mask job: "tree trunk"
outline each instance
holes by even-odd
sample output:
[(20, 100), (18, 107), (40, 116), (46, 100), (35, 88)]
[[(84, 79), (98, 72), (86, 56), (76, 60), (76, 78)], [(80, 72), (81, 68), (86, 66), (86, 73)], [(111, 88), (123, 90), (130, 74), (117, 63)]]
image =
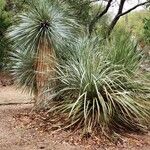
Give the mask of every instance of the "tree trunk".
[(120, 18), (121, 17), (115, 17), (113, 21), (111, 23), (109, 27), (107, 32), (106, 33), (106, 37), (109, 37), (112, 31)]
[[(43, 93), (45, 89), (49, 88), (53, 88), (54, 85), (55, 87), (55, 79), (54, 81), (55, 75), (55, 64), (56, 66), (55, 57), (56, 59), (55, 54), (54, 48), (53, 50), (51, 43), (50, 45), (47, 40), (41, 40), (39, 43), (37, 56), (36, 67), (36, 73), (37, 71), (36, 78), (36, 82), (37, 90), (35, 96), (35, 104), (38, 105), (44, 102), (46, 102), (45, 101), (51, 93)], [(48, 79), (51, 79), (50, 83), (49, 83)]]

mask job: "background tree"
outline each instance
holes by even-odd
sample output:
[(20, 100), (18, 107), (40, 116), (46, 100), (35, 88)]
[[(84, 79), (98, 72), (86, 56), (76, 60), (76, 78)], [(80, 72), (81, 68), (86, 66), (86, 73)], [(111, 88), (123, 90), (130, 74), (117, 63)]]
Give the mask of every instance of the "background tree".
[(5, 66), (6, 62), (6, 58), (8, 50), (10, 49), (9, 45), (9, 41), (8, 40), (5, 36), (5, 34), (8, 28), (11, 24), (11, 13), (6, 11), (5, 9), (6, 3), (6, 1), (4, 0), (0, 0), (0, 69), (1, 69)]
[[(111, 33), (113, 29), (121, 17), (129, 13), (139, 7), (145, 5), (149, 4), (150, 2), (149, 0), (147, 1), (138, 3), (138, 4), (131, 8), (125, 11), (123, 11), (125, 4), (128, 1), (126, 0), (120, 0), (118, 3), (118, 11), (117, 13), (112, 20), (109, 25), (108, 32), (107, 30), (107, 35), (105, 36), (109, 36)], [(97, 12), (97, 14), (93, 18), (90, 23), (89, 26), (89, 33), (91, 34), (95, 26), (95, 25), (97, 22), (99, 20), (105, 15), (107, 14), (112, 5), (114, 1), (115, 0), (107, 0), (107, 3), (103, 11)]]
[(0, 0), (0, 69), (4, 69), (8, 64), (9, 60), (8, 53), (9, 50), (11, 50), (11, 44), (9, 40), (6, 36), (6, 32), (8, 28), (12, 25), (13, 21), (13, 16), (22, 11), (27, 7), (27, 4), (28, 0)]
[[(149, 3), (150, 5), (150, 1), (148, 0), (147, 1), (145, 0), (145, 2), (137, 1), (137, 4), (131, 8), (123, 12), (124, 8), (126, 2), (127, 4), (128, 0), (119, 0), (121, 1), (115, 0), (79, 0), (75, 1), (71, 0), (61, 0), (61, 2), (67, 2), (71, 9), (73, 15), (76, 16), (79, 22), (86, 27), (90, 35), (92, 34), (93, 30), (97, 30), (97, 24), (101, 24), (102, 21), (103, 23), (103, 19), (108, 13), (109, 15), (109, 11), (114, 4), (115, 3), (117, 3), (118, 7), (115, 9), (119, 9), (118, 10), (116, 14), (111, 20), (109, 23), (107, 30), (107, 32), (105, 36), (110, 35), (112, 31), (121, 17), (131, 12), (137, 8), (144, 5), (148, 6)], [(103, 6), (102, 9), (96, 9), (94, 14), (92, 16), (91, 13), (94, 7), (93, 6), (96, 5), (100, 5)], [(99, 4), (98, 3), (99, 1)]]

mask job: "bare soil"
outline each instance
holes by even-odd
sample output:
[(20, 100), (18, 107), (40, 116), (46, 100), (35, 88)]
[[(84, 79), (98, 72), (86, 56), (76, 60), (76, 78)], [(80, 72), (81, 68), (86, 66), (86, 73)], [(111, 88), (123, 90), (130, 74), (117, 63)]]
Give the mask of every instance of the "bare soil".
[(21, 93), (20, 90), (16, 90), (14, 85), (5, 85), (5, 86), (1, 85), (0, 88), (0, 150), (42, 150), (40, 149), (47, 150), (150, 150), (150, 133), (144, 134), (145, 135), (137, 134), (132, 133), (121, 136), (122, 141), (116, 145), (106, 139), (101, 139), (97, 137), (92, 137), (88, 139), (83, 139), (80, 134), (77, 133), (75, 134), (70, 131), (60, 131), (55, 133), (53, 132), (48, 132), (41, 130), (37, 127), (41, 125), (39, 123), (37, 126), (36, 122), (29, 117), (33, 104), (29, 104), (32, 98), (29, 95)]

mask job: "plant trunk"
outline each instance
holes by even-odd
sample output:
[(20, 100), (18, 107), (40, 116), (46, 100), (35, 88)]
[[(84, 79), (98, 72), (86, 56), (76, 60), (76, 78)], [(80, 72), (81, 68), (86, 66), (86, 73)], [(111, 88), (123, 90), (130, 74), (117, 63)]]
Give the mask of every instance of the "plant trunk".
[[(49, 89), (54, 87), (55, 85), (55, 64), (56, 66), (55, 59), (55, 53), (54, 49), (53, 49), (51, 44), (49, 44), (47, 40), (41, 40), (39, 43), (37, 56), (36, 67), (36, 73), (37, 71), (36, 78), (36, 86), (37, 90), (35, 96), (35, 104), (38, 105), (46, 102), (46, 100), (51, 93), (46, 92), (45, 94), (44, 92), (45, 90), (49, 88)], [(49, 83), (48, 79), (49, 80), (50, 78), (50, 83)]]

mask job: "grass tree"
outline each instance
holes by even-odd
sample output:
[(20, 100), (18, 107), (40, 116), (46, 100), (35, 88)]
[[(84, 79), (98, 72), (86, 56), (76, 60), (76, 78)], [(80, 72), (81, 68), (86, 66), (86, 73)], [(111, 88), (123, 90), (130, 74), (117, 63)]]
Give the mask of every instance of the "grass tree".
[[(56, 3), (51, 1), (45, 0), (40, 0), (38, 1), (32, 1), (29, 6), (27, 11), (22, 13), (16, 17), (17, 23), (9, 29), (9, 36), (14, 43), (14, 49), (12, 60), (13, 58), (13, 66), (11, 70), (17, 80), (22, 86), (27, 88), (31, 85), (30, 89), (34, 89), (35, 94), (37, 99), (42, 93), (44, 88), (47, 83), (48, 76), (50, 77), (51, 81), (49, 86), (55, 86), (55, 70), (57, 50), (59, 47), (64, 45), (66, 40), (71, 41), (69, 40), (74, 38), (72, 32), (75, 25), (75, 21), (69, 18), (64, 10)], [(27, 61), (34, 62), (33, 63), (27, 63)], [(28, 70), (32, 70), (30, 75)], [(40, 99), (44, 99), (43, 95)], [(32, 82), (33, 78), (35, 83)], [(27, 59), (32, 59), (31, 61)]]

